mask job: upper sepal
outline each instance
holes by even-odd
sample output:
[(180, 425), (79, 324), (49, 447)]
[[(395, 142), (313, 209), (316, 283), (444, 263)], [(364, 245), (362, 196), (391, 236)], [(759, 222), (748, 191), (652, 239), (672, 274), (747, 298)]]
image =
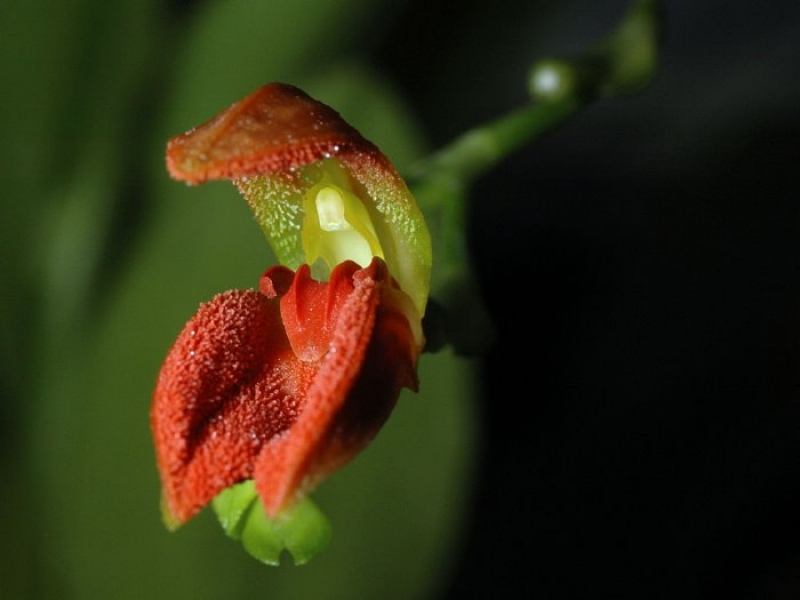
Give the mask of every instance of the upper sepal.
[(273, 83), (262, 87), (220, 113), (207, 122), (169, 140), (167, 147), (167, 169), (173, 178), (195, 184), (217, 179), (229, 179), (286, 172), (322, 159), (331, 154), (340, 152), (379, 153), (377, 149), (348, 124), (331, 108), (315, 100), (296, 87), (280, 83)]
[[(194, 184), (213, 179), (232, 179), (246, 199), (280, 262), (294, 269), (305, 263), (315, 266), (320, 258), (330, 270), (345, 259), (352, 259), (364, 268), (374, 255), (384, 259), (392, 275), (412, 299), (420, 318), (424, 315), (430, 284), (431, 258), (431, 240), (424, 218), (406, 184), (385, 155), (342, 118), (339, 113), (293, 86), (273, 83), (262, 87), (205, 123), (170, 140), (167, 149), (167, 166), (172, 177)], [(342, 216), (333, 229), (354, 231), (350, 238), (319, 225), (320, 198), (339, 198), (342, 203)]]

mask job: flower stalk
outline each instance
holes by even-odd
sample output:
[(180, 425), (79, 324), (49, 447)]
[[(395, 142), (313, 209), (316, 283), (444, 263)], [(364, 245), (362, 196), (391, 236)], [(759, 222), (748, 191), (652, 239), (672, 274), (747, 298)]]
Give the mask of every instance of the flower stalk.
[[(634, 0), (616, 28), (581, 55), (572, 58), (542, 59), (534, 64), (529, 73), (530, 103), (506, 115), (468, 131), (412, 167), (408, 174), (409, 185), (429, 223), (436, 249), (431, 295), (432, 304), (436, 307), (426, 320), (427, 352), (434, 352), (445, 346), (451, 346), (456, 353), (467, 356), (481, 355), (486, 352), (494, 340), (494, 328), (479, 291), (471, 265), (466, 238), (470, 190), (474, 182), (519, 149), (567, 122), (599, 100), (639, 93), (650, 83), (656, 71), (661, 40), (662, 4), (657, 0)], [(463, 328), (464, 321), (472, 325)]]

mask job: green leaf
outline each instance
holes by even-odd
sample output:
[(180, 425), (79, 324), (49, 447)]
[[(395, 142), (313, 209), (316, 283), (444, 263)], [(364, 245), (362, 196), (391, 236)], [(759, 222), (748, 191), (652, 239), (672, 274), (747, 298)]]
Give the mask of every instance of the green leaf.
[(269, 518), (266, 514), (256, 492), (253, 480), (249, 480), (226, 489), (213, 500), (212, 505), (219, 521), (228, 536), (241, 542), (245, 550), (256, 559), (268, 565), (279, 566), (281, 555), (285, 549), (292, 555), (295, 565), (305, 564), (328, 547), (331, 539), (332, 530), (329, 522), (325, 516), (309, 498), (304, 499), (287, 512), (283, 513), (274, 519)]

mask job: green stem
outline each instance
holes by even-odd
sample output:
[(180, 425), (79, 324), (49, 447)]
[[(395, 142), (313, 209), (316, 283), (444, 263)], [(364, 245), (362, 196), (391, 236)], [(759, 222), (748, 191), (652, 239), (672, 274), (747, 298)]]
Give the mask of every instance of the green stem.
[(408, 174), (409, 184), (429, 224), (434, 240), (436, 256), (431, 293), (435, 309), (426, 318), (427, 351), (435, 351), (445, 344), (451, 344), (458, 354), (471, 355), (484, 352), (493, 339), (493, 326), (479, 294), (470, 265), (466, 240), (467, 204), (469, 189), (473, 182), (522, 146), (530, 143), (569, 119), (598, 99), (632, 94), (643, 90), (653, 77), (657, 63), (662, 7), (658, 0), (633, 0), (629, 9), (615, 30), (580, 56), (569, 59), (544, 59), (534, 64), (528, 80), (533, 102), (496, 120), (467, 132), (414, 166)]
[[(455, 179), (461, 187), (465, 187), (516, 150), (573, 115), (586, 104), (583, 100), (573, 96), (556, 103), (536, 103), (517, 110), (493, 122), (469, 131), (415, 166), (410, 173), (411, 180), (440, 180), (442, 184), (450, 186)], [(418, 199), (422, 204), (423, 210), (440, 203), (443, 195), (427, 195)]]
[[(483, 353), (495, 338), (494, 329), (479, 292), (479, 288), (472, 272), (466, 239), (468, 205), (466, 199), (472, 182), (520, 147), (574, 115), (586, 103), (577, 97), (570, 97), (558, 102), (531, 104), (484, 126), (471, 130), (415, 167), (409, 179), (416, 198), (433, 232), (437, 259), (434, 266), (432, 296), (442, 311), (434, 311), (426, 322), (427, 350), (436, 351), (445, 344), (451, 344), (458, 354), (475, 355)], [(469, 318), (470, 328), (462, 327), (465, 314)]]

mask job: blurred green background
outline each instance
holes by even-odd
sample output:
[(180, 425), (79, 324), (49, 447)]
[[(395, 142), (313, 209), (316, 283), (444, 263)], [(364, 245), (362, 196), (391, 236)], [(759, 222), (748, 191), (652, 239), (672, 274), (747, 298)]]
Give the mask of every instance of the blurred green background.
[(158, 484), (148, 422), (150, 397), (159, 365), (174, 337), (199, 304), (222, 290), (255, 286), (262, 271), (275, 262), (259, 229), (233, 186), (223, 182), (193, 189), (169, 180), (164, 167), (165, 140), (201, 122), (270, 80), (294, 83), (334, 107), (401, 166), (425, 151), (425, 135), (400, 95), (364, 54), (394, 9), (365, 0), (211, 1), (183, 5), (152, 0), (27, 2), (6, 3), (2, 23), (2, 241), (2, 470), (5, 475), (0, 503), (3, 522), (0, 597), (76, 599), (171, 598), (413, 598), (432, 594), (449, 570), (464, 510), (458, 498), (469, 491), (475, 410), (470, 365), (445, 353), (423, 359), (421, 393), (404, 395), (393, 419), (368, 452), (323, 487), (315, 498), (334, 524), (334, 538), (329, 550), (305, 567), (272, 568), (260, 565), (224, 535), (209, 510), (176, 533), (168, 533), (160, 521)]
[(481, 360), (457, 358), (447, 351), (422, 357), (420, 394), (403, 394), (395, 414), (370, 448), (324, 484), (315, 497), (334, 525), (332, 546), (306, 566), (262, 567), (224, 535), (208, 511), (174, 534), (162, 527), (147, 415), (155, 375), (172, 340), (199, 303), (226, 289), (252, 287), (273, 256), (234, 187), (221, 181), (192, 189), (168, 179), (163, 163), (165, 142), (270, 80), (293, 83), (335, 107), (403, 169), (456, 135), (527, 102), (525, 77), (536, 58), (576, 54), (613, 27), (628, 6), (626, 1), (282, 0), (118, 0), (5, 0), (0, 21), (0, 182), (0, 467), (5, 478), (0, 489), (0, 599), (246, 598), (415, 599), (482, 597), (612, 598), (797, 598), (800, 594), (800, 477), (800, 210), (795, 148), (800, 137), (800, 4), (781, 0), (759, 10), (746, 0), (666, 1), (666, 41), (659, 76), (640, 96), (598, 103), (561, 128), (517, 153), (475, 184), (469, 234), (483, 295), (498, 327), (497, 345)]

